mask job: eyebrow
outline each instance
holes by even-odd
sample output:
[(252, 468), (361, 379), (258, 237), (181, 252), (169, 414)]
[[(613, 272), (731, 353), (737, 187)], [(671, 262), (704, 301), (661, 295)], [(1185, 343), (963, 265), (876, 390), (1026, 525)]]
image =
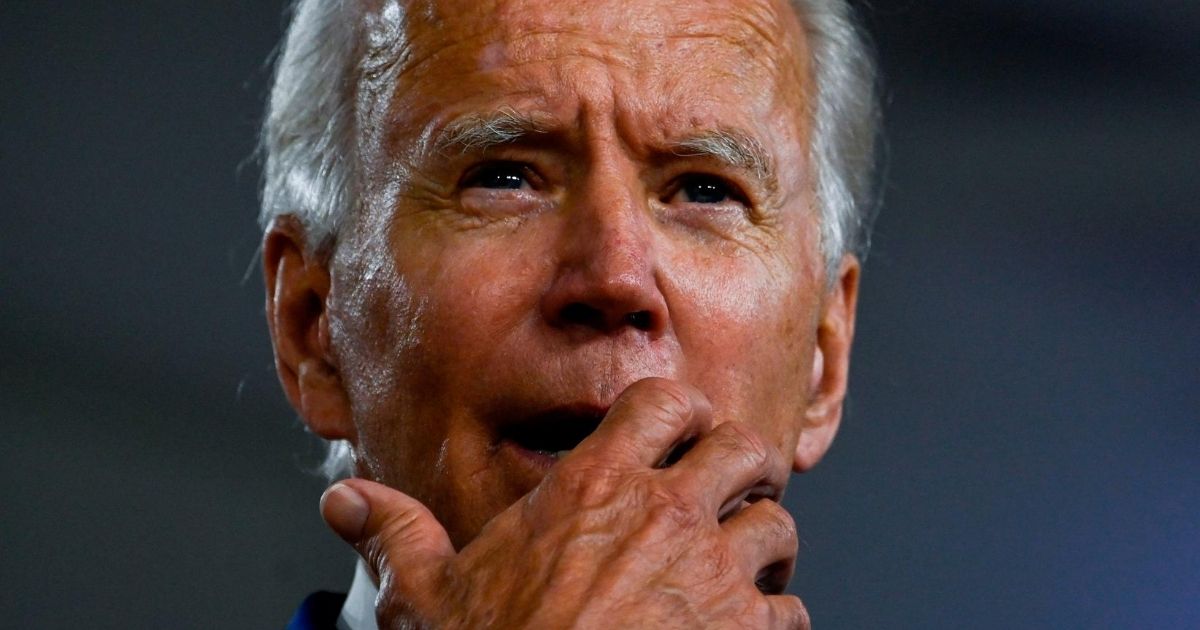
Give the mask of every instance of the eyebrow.
[(470, 114), (451, 121), (437, 133), (433, 145), (438, 152), (445, 153), (453, 152), (464, 153), (475, 151), (483, 151), (494, 146), (514, 143), (531, 135), (548, 133), (549, 125), (542, 117), (517, 111), (510, 108), (503, 108), (494, 112), (485, 114)]
[[(533, 135), (550, 133), (553, 123), (547, 117), (506, 107), (489, 113), (472, 113), (453, 120), (442, 128), (435, 136), (432, 146), (440, 153), (466, 153), (486, 150), (493, 147), (518, 142)], [(778, 177), (775, 162), (759, 141), (745, 133), (728, 129), (712, 129), (699, 132), (669, 144), (669, 153), (675, 156), (707, 158), (732, 168), (748, 171), (758, 179), (772, 192), (778, 191)]]
[(747, 171), (753, 174), (773, 191), (778, 188), (778, 175), (773, 158), (756, 139), (741, 132), (724, 129), (715, 129), (699, 133), (671, 144), (671, 154), (682, 157), (700, 157), (712, 159), (730, 167)]

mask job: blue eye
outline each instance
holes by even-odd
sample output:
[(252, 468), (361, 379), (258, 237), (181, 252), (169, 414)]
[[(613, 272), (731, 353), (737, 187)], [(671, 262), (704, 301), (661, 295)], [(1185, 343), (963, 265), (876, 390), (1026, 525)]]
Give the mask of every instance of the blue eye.
[(704, 175), (690, 175), (680, 181), (680, 192), (686, 202), (704, 204), (717, 204), (730, 200), (734, 197), (734, 193), (730, 186), (717, 177)]
[(469, 188), (478, 188), (508, 190), (520, 190), (528, 185), (526, 170), (522, 165), (511, 163), (499, 163), (482, 166), (471, 173), (465, 178), (464, 187)]

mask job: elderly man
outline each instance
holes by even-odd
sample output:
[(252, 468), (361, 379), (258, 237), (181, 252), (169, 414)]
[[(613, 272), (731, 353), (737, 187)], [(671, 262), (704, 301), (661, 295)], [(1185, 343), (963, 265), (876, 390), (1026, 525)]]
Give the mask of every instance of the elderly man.
[(350, 477), (326, 491), (320, 509), (329, 526), (361, 553), (360, 572), (345, 604), (309, 601), (294, 623), (349, 627), (550, 628), (808, 627), (800, 600), (784, 594), (798, 544), (792, 519), (778, 503), (790, 471), (805, 472), (822, 459), (839, 425), (852, 342), (875, 121), (871, 66), (842, 1), (830, 0), (617, 0), (598, 2), (543, 0), (301, 0), (282, 51), (265, 127), (264, 248), (267, 312), (280, 382), (311, 432), (331, 441), (330, 474)]

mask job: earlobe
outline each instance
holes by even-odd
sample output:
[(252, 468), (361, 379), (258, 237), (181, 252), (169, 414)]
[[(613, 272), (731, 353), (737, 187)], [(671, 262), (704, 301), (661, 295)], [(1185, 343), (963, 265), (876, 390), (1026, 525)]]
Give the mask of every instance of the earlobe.
[(321, 437), (331, 440), (343, 439), (353, 441), (354, 436), (348, 411), (349, 407), (339, 375), (328, 363), (318, 359), (306, 359), (300, 365), (298, 376), (299, 408), (301, 414), (310, 430)]
[(794, 455), (793, 467), (796, 472), (805, 472), (817, 464), (831, 445), (840, 424), (848, 381), (851, 345), (853, 341), (860, 266), (856, 256), (847, 255), (843, 257), (837, 280), (825, 296), (817, 329), (809, 391), (809, 402)]
[(331, 349), (325, 305), (331, 285), (329, 272), (324, 260), (308, 251), (302, 226), (292, 217), (282, 217), (271, 223), (264, 237), (263, 254), (267, 320), (274, 348), (276, 369), (286, 395), (312, 432), (327, 439), (352, 439), (354, 434), (348, 402)]

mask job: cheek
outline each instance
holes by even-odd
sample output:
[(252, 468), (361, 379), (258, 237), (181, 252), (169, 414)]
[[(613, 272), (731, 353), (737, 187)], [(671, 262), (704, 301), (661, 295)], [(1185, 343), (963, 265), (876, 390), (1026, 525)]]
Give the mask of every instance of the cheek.
[(376, 405), (395, 389), (403, 362), (396, 359), (408, 354), (419, 345), (422, 335), (422, 314), (428, 307), (413, 291), (406, 279), (399, 275), (391, 257), (366, 251), (338, 268), (329, 301), (331, 341), (356, 415), (372, 414)]
[(356, 426), (355, 459), (360, 473), (378, 480), (393, 480), (387, 473), (401, 468), (414, 454), (428, 448), (416, 439), (404, 439), (405, 432), (413, 428), (411, 424), (396, 422), (412, 401), (407, 385), (412, 381), (412, 358), (422, 342), (428, 302), (396, 268), (395, 261), (368, 242), (358, 241), (346, 250), (354, 255), (338, 258), (328, 304), (331, 341)]
[(413, 249), (402, 261), (413, 291), (421, 300), (420, 342), (412, 351), (413, 358), (426, 376), (424, 386), (442, 390), (451, 383), (460, 388), (470, 388), (479, 374), (484, 373), (495, 360), (495, 348), (518, 331), (537, 313), (538, 288), (542, 275), (535, 263), (539, 254), (521, 247), (521, 242), (512, 239), (496, 238), (465, 241), (460, 247), (453, 239), (434, 249)]
[(734, 372), (725, 380), (747, 387), (762, 383), (771, 383), (790, 378), (801, 354), (812, 345), (815, 301), (802, 299), (806, 292), (800, 283), (783, 284), (777, 278), (757, 273), (730, 273), (724, 270), (707, 274), (686, 274), (677, 284), (687, 305), (675, 318), (681, 342), (687, 347), (693, 348), (702, 369)]
[(782, 449), (790, 449), (804, 414), (815, 339), (820, 290), (820, 274), (802, 253), (789, 256), (690, 257), (689, 264), (675, 266), (670, 282), (674, 296), (672, 319), (688, 360), (688, 376), (712, 400), (715, 422), (735, 420), (752, 424)]

